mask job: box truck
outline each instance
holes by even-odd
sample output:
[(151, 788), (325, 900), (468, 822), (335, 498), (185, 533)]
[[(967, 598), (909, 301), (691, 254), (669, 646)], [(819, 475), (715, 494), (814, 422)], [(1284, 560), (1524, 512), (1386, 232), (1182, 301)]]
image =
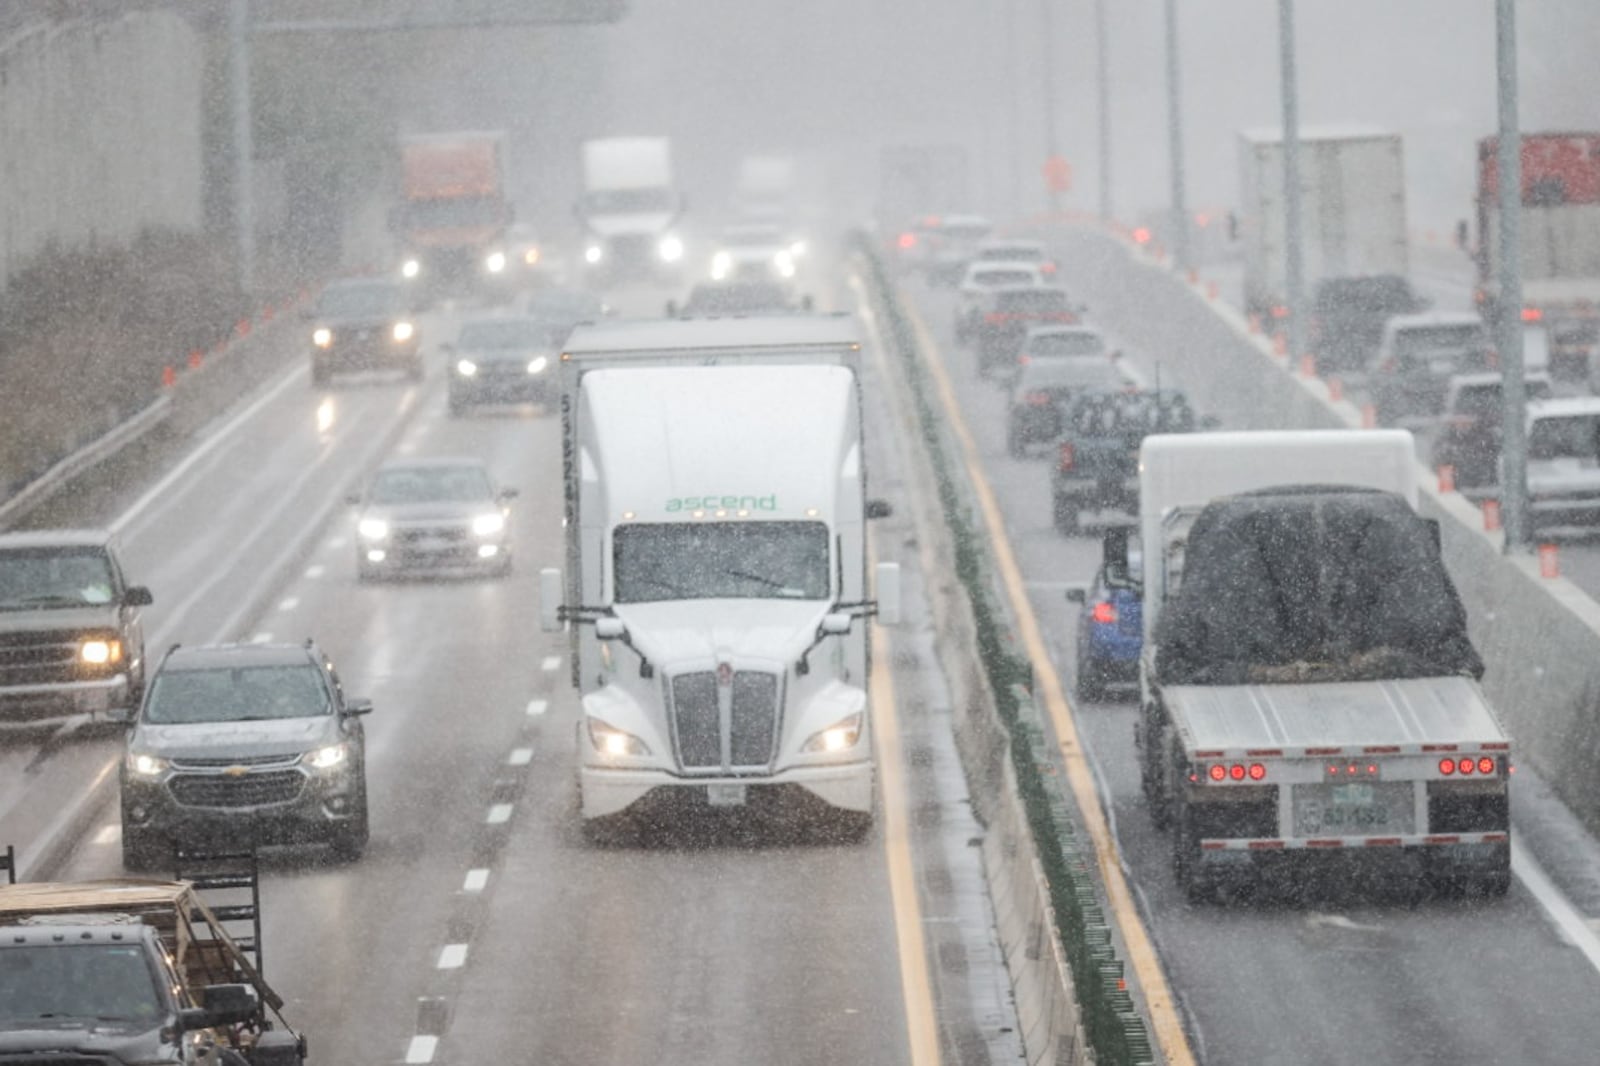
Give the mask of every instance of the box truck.
[(497, 132), (465, 132), (408, 135), (401, 138), (402, 193), (400, 205), (391, 213), (391, 228), (402, 245), (400, 275), (425, 298), (448, 294), (489, 294), (500, 292), (508, 264), (502, 242), (515, 214), (506, 195), (504, 134)]
[(674, 182), (669, 139), (662, 137), (616, 137), (585, 141), (582, 146), (583, 193), (576, 210), (588, 233), (583, 258), (591, 276), (612, 279), (675, 276), (685, 256), (685, 243), (676, 228), (684, 209), (684, 199)]

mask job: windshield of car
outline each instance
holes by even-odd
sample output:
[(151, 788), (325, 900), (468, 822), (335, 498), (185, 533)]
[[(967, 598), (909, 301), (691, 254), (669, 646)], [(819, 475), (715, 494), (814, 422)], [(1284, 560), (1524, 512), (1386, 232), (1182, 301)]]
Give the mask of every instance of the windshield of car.
[(997, 295), (996, 309), (1003, 312), (1044, 314), (1064, 312), (1069, 310), (1066, 293), (1060, 290), (1046, 289), (1041, 288), (1018, 292), (1003, 292)]
[(545, 347), (551, 343), (553, 331), (551, 327), (532, 320), (504, 320), (467, 323), (462, 327), (458, 340), (458, 347), (470, 349), (525, 348)]
[(992, 227), (989, 223), (948, 223), (942, 226), (938, 231), (942, 237), (952, 242), (970, 242), (980, 240), (989, 233)]
[(534, 293), (528, 300), (528, 311), (537, 315), (556, 317), (592, 317), (600, 315), (603, 309), (599, 300), (587, 293), (564, 290), (542, 290)]
[(788, 293), (780, 284), (756, 283), (738, 283), (727, 285), (701, 285), (694, 289), (684, 309), (685, 314), (696, 315), (749, 313), (763, 311), (789, 311)]
[(111, 603), (115, 595), (115, 578), (109, 559), (103, 549), (88, 546), (69, 548), (22, 548), (0, 551), (0, 610), (23, 610), (41, 607), (70, 607)]
[(1105, 356), (1064, 356), (1033, 359), (1022, 367), (1017, 384), (1023, 389), (1070, 388), (1074, 389), (1115, 387), (1124, 383), (1123, 375), (1117, 366)]
[(506, 206), (499, 198), (453, 197), (454, 198), (409, 201), (402, 210), (405, 228), (416, 230), (497, 226), (506, 219)]
[(728, 247), (770, 247), (784, 244), (783, 234), (778, 227), (742, 227), (724, 231), (721, 242)]
[(1063, 332), (1040, 334), (1029, 337), (1026, 344), (1026, 350), (1030, 355), (1043, 357), (1099, 355), (1105, 353), (1105, 341), (1101, 335), (1089, 332)]
[(1023, 285), (1033, 283), (1038, 280), (1034, 273), (1028, 270), (986, 269), (973, 272), (970, 279), (972, 284), (982, 287), (996, 287), (1008, 285)]
[(614, 534), (615, 603), (711, 598), (823, 600), (830, 596), (828, 530), (823, 522), (746, 521), (742, 522), (645, 523), (621, 525)]
[(331, 286), (324, 291), (317, 305), (318, 314), (331, 317), (358, 316), (372, 316), (379, 317), (400, 312), (405, 307), (401, 290), (396, 287), (381, 284)]
[(1039, 261), (1043, 259), (1043, 249), (1037, 246), (1025, 245), (1006, 245), (982, 249), (978, 254), (977, 258), (982, 261)]
[(493, 495), (492, 485), (485, 471), (477, 466), (441, 466), (393, 467), (379, 472), (368, 495), (371, 502), (379, 504), (398, 504), (436, 502), (466, 502), (490, 499)]
[(1528, 439), (1528, 451), (1530, 459), (1541, 460), (1568, 458), (1592, 460), (1600, 459), (1600, 413), (1535, 418), (1532, 422)]
[(166, 1015), (156, 976), (142, 947), (136, 944), (64, 944), (13, 946), (0, 949), (0, 1026), (12, 1029), (37, 1025), (44, 1027), (58, 1018), (146, 1024), (153, 1027)]
[(584, 205), (587, 213), (596, 215), (613, 214), (670, 212), (676, 209), (676, 198), (672, 189), (665, 187), (605, 189), (588, 191), (584, 197)]
[(309, 662), (305, 664), (282, 664), (219, 668), (162, 670), (157, 674), (143, 710), (144, 721), (154, 724), (192, 724), (315, 717), (329, 713), (332, 707), (320, 668)]

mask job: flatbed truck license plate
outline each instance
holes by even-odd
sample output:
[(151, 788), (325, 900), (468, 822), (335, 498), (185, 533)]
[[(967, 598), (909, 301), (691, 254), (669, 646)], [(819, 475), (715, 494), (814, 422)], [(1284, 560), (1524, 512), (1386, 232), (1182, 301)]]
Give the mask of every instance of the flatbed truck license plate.
[(714, 784), (707, 784), (707, 798), (709, 806), (718, 807), (731, 807), (744, 806), (747, 801), (747, 785), (738, 783), (728, 784)]
[(1293, 797), (1294, 833), (1296, 837), (1327, 836), (1405, 835), (1414, 832), (1413, 790), (1410, 782), (1372, 782), (1335, 783), (1296, 786)]

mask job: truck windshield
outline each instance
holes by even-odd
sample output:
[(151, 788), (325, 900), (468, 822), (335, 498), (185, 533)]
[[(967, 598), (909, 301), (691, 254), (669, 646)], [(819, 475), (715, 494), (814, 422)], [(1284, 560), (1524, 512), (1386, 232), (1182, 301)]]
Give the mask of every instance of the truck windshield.
[(1573, 416), (1534, 419), (1529, 432), (1528, 446), (1530, 458), (1542, 460), (1563, 458), (1600, 459), (1600, 415), (1579, 415)]
[(111, 603), (114, 596), (114, 577), (105, 551), (91, 547), (77, 548), (42, 548), (16, 549), (0, 552), (0, 610), (25, 610), (43, 607), (73, 607)]
[(379, 317), (400, 313), (404, 308), (403, 292), (397, 287), (386, 284), (335, 285), (325, 290), (318, 302), (317, 311), (321, 316), (370, 316)]
[(469, 323), (463, 326), (458, 338), (458, 346), (464, 349), (540, 348), (556, 344), (556, 331), (554, 327), (532, 320), (502, 320)]
[(145, 721), (156, 724), (190, 724), (315, 717), (328, 713), (331, 704), (319, 668), (309, 665), (267, 665), (238, 668), (220, 668), (162, 671), (155, 680), (143, 712)]
[(1027, 352), (1031, 355), (1044, 356), (1082, 356), (1099, 355), (1105, 352), (1104, 338), (1100, 334), (1087, 331), (1042, 333), (1029, 337), (1026, 343)]
[(619, 526), (614, 535), (615, 603), (634, 603), (704, 598), (825, 600), (830, 595), (828, 533), (824, 522), (747, 521), (741, 522), (643, 523)]
[(485, 471), (475, 466), (455, 465), (394, 467), (380, 471), (371, 489), (370, 502), (378, 504), (405, 504), (410, 503), (487, 501), (493, 497), (493, 489)]
[(406, 204), (403, 211), (404, 227), (410, 230), (421, 230), (445, 228), (493, 226), (503, 223), (507, 218), (505, 206), (500, 199), (492, 197), (460, 197), (446, 199), (414, 200)]
[(603, 189), (589, 191), (584, 198), (586, 213), (595, 215), (670, 212), (676, 209), (676, 198), (671, 188), (659, 187), (645, 188)]
[(133, 944), (67, 944), (11, 947), (0, 950), (0, 1025), (13, 1029), (59, 1019), (87, 1019), (157, 1025), (165, 1014), (153, 971), (141, 947)]

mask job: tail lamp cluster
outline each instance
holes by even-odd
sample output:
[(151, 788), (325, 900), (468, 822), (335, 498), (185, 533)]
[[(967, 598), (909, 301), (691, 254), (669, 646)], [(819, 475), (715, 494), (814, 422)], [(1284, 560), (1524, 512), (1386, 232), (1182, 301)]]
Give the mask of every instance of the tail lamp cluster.
[(1498, 768), (1498, 761), (1490, 756), (1485, 755), (1475, 758), (1468, 756), (1459, 758), (1447, 757), (1442, 758), (1439, 763), (1439, 772), (1446, 777), (1455, 776), (1467, 777), (1476, 774), (1487, 776), (1494, 774)]
[(1251, 763), (1214, 763), (1204, 768), (1204, 775), (1213, 782), (1236, 781), (1262, 781), (1266, 776), (1267, 770), (1264, 764), (1257, 762)]

